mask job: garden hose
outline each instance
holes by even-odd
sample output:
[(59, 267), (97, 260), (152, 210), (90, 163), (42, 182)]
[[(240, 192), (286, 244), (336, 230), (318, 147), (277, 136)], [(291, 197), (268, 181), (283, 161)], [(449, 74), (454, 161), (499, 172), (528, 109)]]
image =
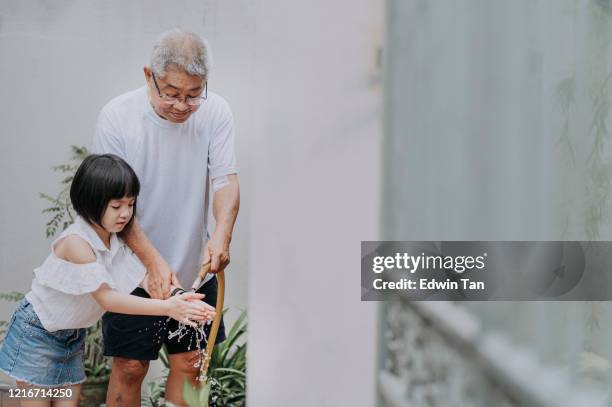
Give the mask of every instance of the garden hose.
[[(225, 284), (224, 271), (220, 270), (216, 275), (218, 287), (217, 290), (217, 298), (215, 306), (216, 311), (216, 315), (214, 320), (208, 337), (206, 350), (205, 354), (200, 356), (202, 359), (200, 365), (200, 377), (205, 377), (204, 385), (208, 381), (208, 377), (207, 373), (212, 352), (215, 344), (223, 313), (224, 300)], [(197, 290), (205, 280), (206, 275), (210, 272), (210, 267), (211, 263), (209, 262), (203, 264), (197, 278), (192, 287), (192, 289)]]

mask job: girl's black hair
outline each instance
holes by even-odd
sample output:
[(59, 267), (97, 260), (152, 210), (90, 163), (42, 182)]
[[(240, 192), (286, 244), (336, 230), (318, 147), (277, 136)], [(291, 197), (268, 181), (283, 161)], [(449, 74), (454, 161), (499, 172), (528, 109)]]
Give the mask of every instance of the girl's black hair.
[[(73, 207), (78, 214), (91, 224), (101, 225), (101, 221), (108, 204), (112, 200), (128, 197), (136, 199), (140, 191), (140, 184), (137, 176), (132, 168), (121, 158), (112, 154), (104, 154), (100, 155), (92, 154), (85, 158), (78, 168), (73, 178), (70, 193), (70, 197)], [(128, 229), (136, 215), (136, 201), (135, 201), (132, 216), (124, 229)]]

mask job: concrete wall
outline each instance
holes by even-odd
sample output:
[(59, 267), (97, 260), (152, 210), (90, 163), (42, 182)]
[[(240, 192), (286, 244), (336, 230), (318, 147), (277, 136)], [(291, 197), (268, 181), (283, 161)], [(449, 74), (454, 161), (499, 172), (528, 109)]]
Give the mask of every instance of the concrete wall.
[[(113, 96), (143, 84), (142, 66), (147, 62), (151, 44), (159, 31), (176, 25), (196, 31), (208, 38), (213, 48), (214, 68), (209, 87), (230, 101), (236, 120), (237, 147), (242, 193), (242, 207), (232, 246), (232, 266), (228, 273), (227, 306), (249, 309), (249, 406), (369, 406), (373, 404), (376, 323), (374, 306), (359, 303), (359, 241), (378, 237), (379, 168), (381, 97), (376, 57), (382, 36), (383, 1), (324, 2), (240, 1), (38, 1), (0, 2), (0, 86), (3, 96), (0, 102), (0, 187), (3, 195), (0, 204), (0, 291), (28, 290), (32, 270), (47, 256), (49, 243), (44, 237), (44, 204), (37, 192), (57, 192), (59, 176), (48, 169), (67, 160), (70, 144), (90, 144), (97, 111)], [(0, 318), (7, 318), (14, 305), (0, 305)]]

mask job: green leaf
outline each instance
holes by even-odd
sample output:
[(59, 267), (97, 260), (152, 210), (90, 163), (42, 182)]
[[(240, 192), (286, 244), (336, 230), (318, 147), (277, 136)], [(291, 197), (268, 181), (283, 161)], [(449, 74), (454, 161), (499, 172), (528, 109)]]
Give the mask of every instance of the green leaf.
[(220, 361), (222, 365), (225, 361), (226, 361), (228, 356), (232, 350), (234, 345), (241, 336), (246, 333), (246, 332), (247, 331), (242, 329), (236, 332), (235, 332), (233, 336), (228, 337), (224, 343), (225, 346), (221, 349)]
[(24, 298), (24, 294), (19, 292), (13, 291), (14, 292), (4, 293), (0, 293), (0, 300), (12, 301), (14, 302), (19, 301)]
[(199, 391), (199, 407), (204, 406), (208, 406), (210, 394), (211, 386), (211, 385), (207, 383), (202, 386), (202, 387)]
[(246, 323), (244, 323), (244, 322), (246, 318), (246, 312), (242, 310), (241, 314), (232, 327), (228, 335), (228, 339), (236, 335), (239, 329), (243, 329), (246, 327)]
[(230, 362), (227, 364), (231, 366), (234, 365), (241, 365), (246, 366), (246, 353), (247, 349), (246, 346), (240, 346), (236, 351), (231, 357), (228, 362)]
[[(201, 403), (202, 396), (201, 395), (201, 391), (193, 387), (191, 383), (186, 379), (183, 386), (183, 397), (185, 402), (191, 407), (201, 407), (207, 404), (207, 403)], [(203, 386), (202, 392), (203, 391), (207, 392), (205, 393), (206, 398), (205, 401), (207, 402), (208, 398), (208, 391), (207, 386)]]
[(169, 368), (169, 363), (167, 351), (166, 346), (164, 345), (161, 350), (159, 356), (160, 359), (163, 364), (166, 368)]
[(215, 369), (215, 372), (228, 372), (233, 373), (240, 376), (245, 377), (246, 377), (246, 373), (242, 371), (236, 369), (228, 368), (219, 368)]
[(53, 171), (60, 172), (68, 172), (72, 170), (72, 166), (65, 164), (61, 164), (63, 165), (59, 165), (53, 166), (51, 167)]
[(69, 194), (70, 190), (70, 184), (79, 165), (85, 157), (89, 154), (87, 148), (73, 145), (71, 148), (71, 157), (69, 163), (62, 164), (51, 167), (53, 171), (64, 173), (65, 175), (60, 182), (62, 188), (55, 196), (45, 193), (39, 193), (40, 198), (52, 204), (41, 212), (55, 215), (47, 222), (45, 231), (47, 238), (53, 237), (60, 229), (65, 230), (74, 220)]

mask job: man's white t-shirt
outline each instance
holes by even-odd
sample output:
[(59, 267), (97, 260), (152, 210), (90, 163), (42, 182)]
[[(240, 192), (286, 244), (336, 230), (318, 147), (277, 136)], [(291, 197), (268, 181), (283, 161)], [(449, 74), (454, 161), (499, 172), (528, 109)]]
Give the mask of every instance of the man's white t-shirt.
[(149, 102), (146, 86), (113, 98), (99, 113), (92, 150), (96, 154), (110, 153), (120, 156), (134, 169), (140, 180), (141, 190), (137, 202), (137, 216), (145, 233), (176, 273), (183, 286), (190, 287), (200, 269), (202, 249), (207, 240), (207, 225), (209, 180), (222, 176), (237, 173), (234, 145), (233, 116), (225, 99), (209, 91), (208, 97), (186, 122), (178, 124), (163, 119), (156, 114)]

